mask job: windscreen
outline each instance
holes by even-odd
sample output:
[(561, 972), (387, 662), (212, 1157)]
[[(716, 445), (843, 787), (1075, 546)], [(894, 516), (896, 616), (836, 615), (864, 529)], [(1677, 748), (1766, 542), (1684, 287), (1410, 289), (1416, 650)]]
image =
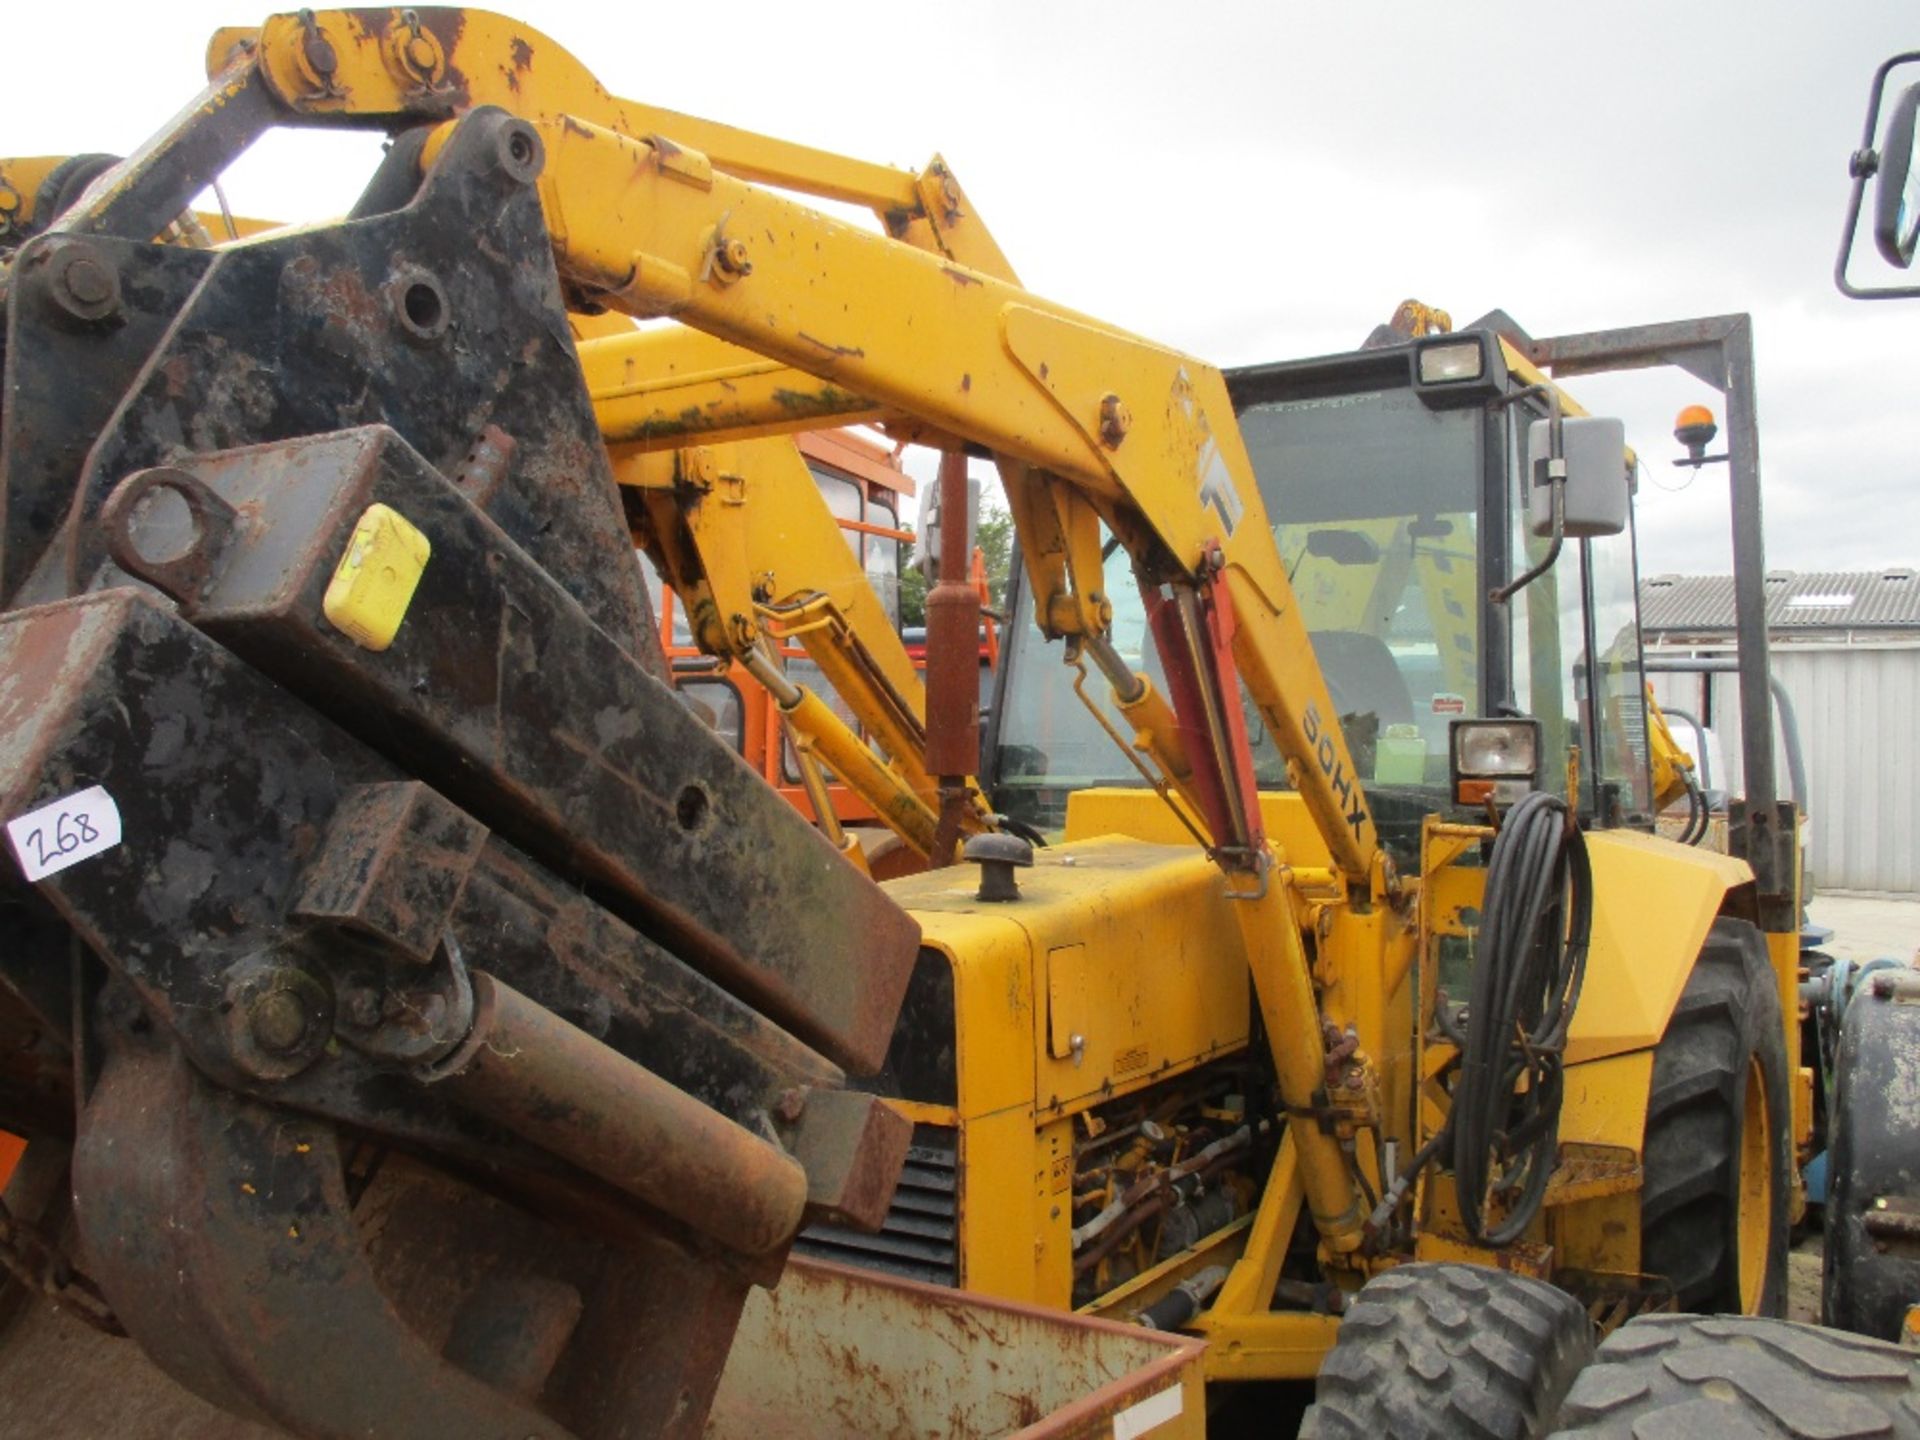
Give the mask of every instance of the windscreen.
[[(1445, 803), (1448, 721), (1480, 712), (1478, 523), (1482, 441), (1478, 410), (1430, 411), (1404, 387), (1356, 394), (1259, 403), (1241, 412), (1240, 421), (1270, 520), (1349, 744), (1387, 833), (1389, 809), (1421, 814)], [(1077, 699), (1058, 645), (1047, 645), (1034, 625), (1029, 600), (1008, 643), (1006, 688), (995, 757), (996, 802), (1014, 816), (1048, 829), (1063, 822), (1066, 794), (1085, 786), (1145, 783)], [(1125, 556), (1110, 559), (1109, 592), (1115, 604), (1114, 643), (1129, 660), (1161, 683), (1138, 594), (1120, 582)], [(1256, 710), (1245, 705), (1260, 784), (1284, 786), (1284, 766)], [(1096, 674), (1087, 687), (1114, 716), (1104, 683)]]

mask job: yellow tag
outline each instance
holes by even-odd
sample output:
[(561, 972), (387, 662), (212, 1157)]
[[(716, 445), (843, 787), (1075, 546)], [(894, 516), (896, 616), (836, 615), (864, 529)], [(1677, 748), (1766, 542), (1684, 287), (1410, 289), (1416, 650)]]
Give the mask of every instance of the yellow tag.
[(401, 514), (384, 504), (374, 503), (360, 517), (323, 598), (323, 612), (328, 620), (356, 643), (369, 650), (382, 651), (391, 645), (405, 616), (432, 550), (427, 537)]

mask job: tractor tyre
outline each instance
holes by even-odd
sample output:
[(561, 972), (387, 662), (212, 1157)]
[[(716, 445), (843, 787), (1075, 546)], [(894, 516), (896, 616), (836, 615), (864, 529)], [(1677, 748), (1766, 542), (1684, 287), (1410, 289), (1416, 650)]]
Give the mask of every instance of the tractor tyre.
[(1466, 1435), (1485, 1440), (1534, 1440), (1544, 1434), (1563, 1397), (1593, 1353), (1592, 1325), (1583, 1307), (1564, 1291), (1542, 1281), (1477, 1265), (1417, 1263), (1400, 1266), (1374, 1277), (1356, 1294), (1319, 1373), (1315, 1398), (1298, 1433), (1303, 1440), (1435, 1440)]
[(1576, 1380), (1562, 1407), (1553, 1440), (1649, 1440), (1653, 1437), (1794, 1437), (1873, 1436), (1883, 1440), (1920, 1440), (1920, 1355), (1895, 1346), (1813, 1326), (1755, 1317), (1650, 1315), (1633, 1320), (1608, 1337), (1595, 1360)]
[(1642, 1271), (1669, 1281), (1682, 1311), (1771, 1315), (1785, 1312), (1792, 1151), (1791, 1110), (1783, 1028), (1776, 984), (1759, 931), (1747, 921), (1716, 919), (1654, 1054), (1644, 1138), (1641, 1207)]
[(1920, 976), (1886, 970), (1870, 976), (1847, 1005), (1836, 1050), (1834, 1091), (1829, 1118), (1829, 1183), (1823, 1263), (1822, 1317), (1825, 1324), (1890, 1341), (1899, 1336), (1910, 1304), (1920, 1303)]

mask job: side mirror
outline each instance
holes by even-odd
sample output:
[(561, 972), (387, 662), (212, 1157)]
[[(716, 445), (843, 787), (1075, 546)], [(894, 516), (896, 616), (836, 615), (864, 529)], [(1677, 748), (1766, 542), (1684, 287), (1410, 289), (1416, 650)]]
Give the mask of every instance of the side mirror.
[[(1562, 423), (1562, 457), (1565, 467), (1563, 534), (1570, 538), (1619, 535), (1627, 526), (1629, 494), (1624, 423), (1616, 418), (1568, 417)], [(1535, 420), (1528, 428), (1529, 471), (1532, 481), (1528, 491), (1529, 524), (1533, 535), (1544, 537), (1553, 533), (1550, 473), (1551, 421)]]
[(1920, 248), (1920, 174), (1916, 174), (1916, 133), (1920, 128), (1920, 86), (1909, 85), (1890, 106), (1883, 104), (1889, 93), (1889, 81), (1895, 69), (1920, 63), (1920, 49), (1894, 54), (1874, 69), (1860, 141), (1847, 160), (1850, 186), (1840, 244), (1833, 271), (1836, 288), (1847, 297), (1864, 300), (1920, 297), (1920, 284), (1857, 284), (1849, 275), (1870, 184), (1875, 188), (1871, 225), (1878, 253), (1886, 264), (1898, 269), (1910, 269)]
[(1874, 232), (1880, 254), (1893, 266), (1904, 268), (1911, 266), (1920, 236), (1920, 171), (1916, 171), (1916, 115), (1920, 113), (1920, 84), (1909, 86), (1900, 96), (1891, 113), (1877, 177)]
[[(915, 539), (914, 562), (930, 587), (938, 581), (942, 526), (946, 519), (941, 513), (939, 484), (926, 486)], [(968, 536), (967, 552), (969, 556), (977, 542), (982, 489), (980, 481), (969, 477), (967, 495), (968, 514), (964, 517)]]

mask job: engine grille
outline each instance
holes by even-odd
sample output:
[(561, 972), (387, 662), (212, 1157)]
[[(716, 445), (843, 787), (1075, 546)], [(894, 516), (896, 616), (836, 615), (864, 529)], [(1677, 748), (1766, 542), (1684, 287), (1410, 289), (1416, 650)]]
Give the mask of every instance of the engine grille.
[(835, 1225), (817, 1225), (802, 1232), (794, 1246), (795, 1253), (947, 1287), (958, 1286), (957, 1221), (957, 1131), (948, 1127), (917, 1125), (899, 1184), (882, 1230), (874, 1235)]

